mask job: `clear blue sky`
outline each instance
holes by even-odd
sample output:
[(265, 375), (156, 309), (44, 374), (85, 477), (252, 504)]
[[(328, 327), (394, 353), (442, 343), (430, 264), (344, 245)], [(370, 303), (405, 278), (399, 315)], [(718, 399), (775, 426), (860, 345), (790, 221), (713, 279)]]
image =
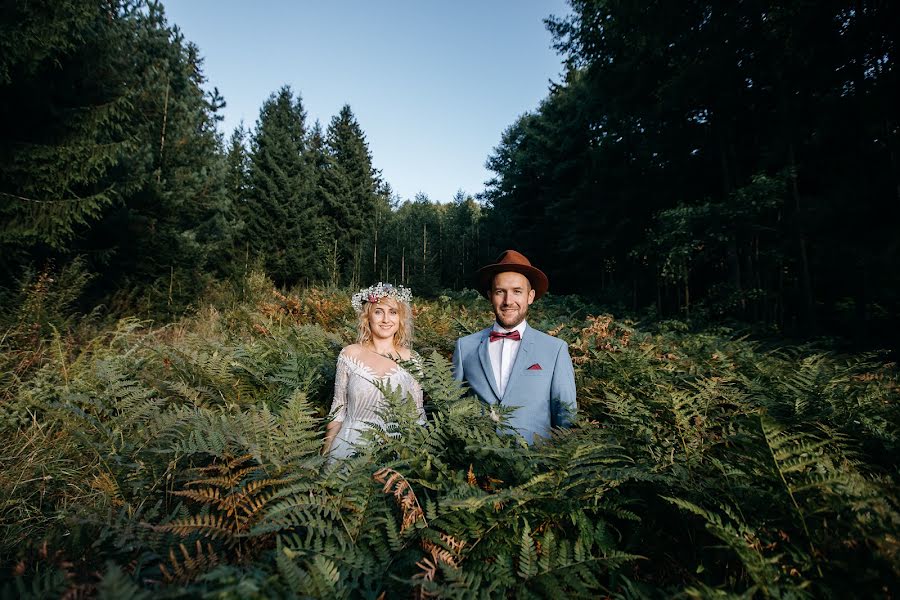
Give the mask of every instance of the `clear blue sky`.
[(570, 12), (565, 0), (458, 0), (453, 2), (372, 0), (323, 1), (163, 0), (168, 20), (201, 49), (208, 88), (217, 87), (227, 102), (222, 129), (226, 139), (241, 120), (252, 129), (265, 99), (284, 84), (301, 94), (310, 125), (319, 118), (324, 128), (344, 104), (349, 104), (366, 135), (374, 165), (401, 198), (411, 199), (420, 191), (434, 201), (448, 202), (459, 189), (473, 195), (481, 191), (491, 174), (483, 165), (503, 132), (521, 114), (535, 110), (548, 93), (549, 81), (561, 81), (562, 61), (551, 47), (552, 39), (542, 20), (550, 15), (563, 16)]

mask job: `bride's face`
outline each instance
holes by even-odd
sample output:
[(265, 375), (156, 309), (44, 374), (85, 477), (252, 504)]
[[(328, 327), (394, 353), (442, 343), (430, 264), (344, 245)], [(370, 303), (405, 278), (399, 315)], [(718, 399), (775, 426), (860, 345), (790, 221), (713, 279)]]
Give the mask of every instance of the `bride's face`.
[(370, 307), (368, 319), (369, 325), (373, 338), (382, 339), (388, 339), (393, 338), (398, 331), (400, 322), (400, 314), (398, 305), (395, 300), (389, 298), (385, 298)]

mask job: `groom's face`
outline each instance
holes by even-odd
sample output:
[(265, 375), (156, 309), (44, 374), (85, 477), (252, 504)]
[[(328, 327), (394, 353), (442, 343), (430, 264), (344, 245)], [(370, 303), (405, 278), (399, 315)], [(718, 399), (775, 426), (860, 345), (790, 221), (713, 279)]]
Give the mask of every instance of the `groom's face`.
[(529, 280), (523, 275), (513, 272), (503, 272), (494, 276), (491, 291), (491, 301), (497, 322), (506, 329), (512, 329), (521, 323), (526, 317), (529, 305), (534, 301), (535, 291), (531, 288)]

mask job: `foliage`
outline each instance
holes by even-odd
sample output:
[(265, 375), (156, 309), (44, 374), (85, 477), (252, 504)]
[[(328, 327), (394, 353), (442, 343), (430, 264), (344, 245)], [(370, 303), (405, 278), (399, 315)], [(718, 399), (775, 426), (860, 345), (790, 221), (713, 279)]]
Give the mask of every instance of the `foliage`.
[(898, 329), (897, 222), (898, 141), (897, 64), (893, 51), (898, 45), (898, 5), (868, 0), (824, 4), (805, 1), (638, 3), (571, 0), (569, 14), (546, 20), (567, 69), (536, 111), (521, 116), (508, 127), (486, 164), (495, 173), (484, 195), (490, 207), (486, 228), (499, 248), (514, 245), (554, 273), (555, 291), (597, 294), (628, 303), (632, 311), (653, 304), (658, 314), (683, 318), (699, 308), (713, 316), (768, 323), (802, 336), (825, 330), (894, 347)]
[(428, 418), (425, 426), (397, 390), (386, 389), (385, 428), (367, 432), (368, 444), (351, 460), (330, 462), (319, 454), (337, 353), (353, 336), (348, 290), (276, 291), (263, 275), (252, 274), (237, 297), (225, 287), (206, 296), (218, 300), (193, 316), (159, 327), (128, 319), (82, 343), (61, 331), (61, 352), (42, 352), (7, 390), (0, 419), (1, 556), (3, 593), (22, 596), (62, 593), (338, 597), (415, 595), (419, 597), (700, 597), (726, 595), (793, 597), (884, 595), (900, 578), (898, 471), (891, 457), (898, 451), (900, 374), (878, 356), (841, 356), (805, 348), (767, 349), (720, 332), (688, 333), (669, 323), (652, 334), (646, 326), (616, 320), (577, 298), (549, 296), (535, 305), (531, 321), (568, 342), (576, 368), (581, 412), (578, 424), (532, 447), (516, 436), (498, 435), (495, 423), (451, 376), (448, 358), (451, 340), (485, 322), (488, 305), (474, 293), (416, 302), (418, 347), (426, 358), (417, 376), (425, 389)]
[(362, 285), (361, 280), (363, 242), (373, 236), (376, 224), (376, 210), (381, 199), (378, 193), (381, 185), (379, 173), (372, 167), (372, 157), (363, 132), (349, 106), (345, 105), (328, 125), (323, 150), (331, 160), (319, 174), (323, 184), (328, 188), (330, 201), (323, 207), (330, 220), (329, 238), (334, 244), (334, 258), (344, 277), (332, 276), (332, 282), (347, 281), (352, 288)]
[[(895, 192), (897, 131), (895, 4), (867, 2), (821, 6), (802, 2), (639, 4), (572, 1), (572, 16), (548, 21), (569, 70), (534, 114), (523, 115), (505, 133), (487, 165), (495, 172), (483, 205), (462, 191), (447, 203), (396, 198), (375, 168), (362, 127), (348, 105), (327, 126), (308, 127), (301, 97), (285, 86), (266, 99), (253, 130), (237, 129), (225, 150), (215, 124), (222, 97), (203, 90), (202, 58), (151, 0), (12, 2), (0, 22), (0, 105), (12, 118), (0, 137), (0, 594), (4, 597), (398, 597), (814, 597), (887, 596), (900, 586), (898, 477), (900, 374), (880, 353), (843, 355), (819, 346), (768, 347), (724, 328), (693, 332), (685, 321), (619, 321), (596, 306), (597, 297), (547, 295), (529, 312), (529, 323), (568, 342), (578, 380), (580, 417), (576, 425), (530, 447), (518, 436), (501, 434), (483, 405), (453, 379), (448, 361), (455, 339), (489, 323), (489, 306), (470, 285), (472, 273), (505, 246), (517, 246), (554, 275), (554, 289), (596, 292), (635, 312), (650, 298), (658, 315), (746, 318), (813, 331), (817, 307), (835, 319), (854, 304), (860, 333), (875, 309), (889, 318), (897, 301), (895, 211), (881, 205)], [(380, 279), (413, 286), (417, 347), (426, 360), (415, 372), (427, 395), (425, 425), (397, 390), (385, 389), (384, 428), (370, 430), (356, 457), (335, 462), (319, 455), (338, 351), (356, 336), (348, 288)]]
[[(66, 246), (78, 228), (98, 218), (117, 198), (134, 190), (134, 183), (113, 174), (115, 167), (139, 149), (125, 124), (135, 98), (130, 98), (124, 78), (112, 74), (129, 71), (123, 47), (134, 36), (133, 21), (124, 18), (122, 3), (102, 4), (75, 0), (63, 3), (41, 3), (40, 8), (23, 3), (11, 4), (5, 17), (1, 84), (4, 114), (14, 115), (0, 140), (2, 208), (0, 238), (5, 254), (39, 243), (55, 248)], [(83, 84), (89, 74), (95, 74), (89, 87)], [(35, 94), (38, 84), (44, 87), (41, 94)]]
[(472, 273), (506, 248), (515, 246), (552, 275), (554, 292), (592, 294), (620, 313), (651, 310), (660, 316), (715, 322), (734, 319), (794, 335), (838, 333), (867, 347), (895, 346), (900, 285), (895, 237), (898, 133), (895, 3), (865, 1), (818, 4), (807, 1), (720, 3), (690, 1), (672, 6), (572, 0), (569, 16), (546, 20), (567, 68), (535, 112), (522, 115), (502, 134), (486, 165), (495, 173), (481, 195), (460, 190), (451, 198), (398, 198), (374, 166), (366, 133), (348, 104), (325, 124), (309, 124), (300, 94), (283, 85), (264, 101), (253, 127), (238, 127), (226, 144), (217, 129), (224, 100), (205, 78), (200, 52), (168, 21), (158, 0), (15, 1), (0, 16), (0, 107), (13, 118), (0, 136), (0, 300), (5, 303), (25, 278), (79, 259), (89, 280), (79, 301), (83, 311), (102, 303), (111, 314), (167, 320), (196, 308), (195, 299), (213, 277), (228, 277), (238, 286), (253, 269), (263, 269), (280, 285), (362, 286), (380, 280), (409, 285), (422, 296), (473, 286)]
[(326, 248), (324, 224), (313, 203), (314, 183), (313, 166), (307, 151), (308, 145), (305, 110), (299, 95), (295, 100), (293, 92), (287, 85), (269, 97), (263, 105), (251, 142), (248, 194), (241, 211), (246, 228), (242, 242), (249, 245), (251, 255), (262, 259), (266, 269), (283, 282), (296, 283), (304, 276), (320, 279), (325, 276), (315, 255), (323, 255)]
[(209, 271), (222, 270), (216, 258), (231, 241), (215, 113), (223, 104), (216, 91), (205, 92), (199, 50), (167, 23), (161, 5), (149, 0), (101, 2), (73, 0), (64, 2), (15, 2), (3, 13), (2, 108), (12, 118), (0, 137), (0, 217), (0, 288), (12, 289), (26, 271), (41, 271), (54, 261), (62, 265), (81, 255), (87, 273), (97, 273), (88, 290), (88, 300), (133, 290), (143, 301), (146, 314), (171, 314), (197, 296)]

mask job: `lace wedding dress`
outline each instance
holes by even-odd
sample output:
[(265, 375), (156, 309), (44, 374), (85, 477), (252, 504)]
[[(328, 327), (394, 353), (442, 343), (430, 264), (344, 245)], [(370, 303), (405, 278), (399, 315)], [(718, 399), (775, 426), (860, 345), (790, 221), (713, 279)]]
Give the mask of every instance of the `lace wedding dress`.
[[(330, 413), (334, 422), (341, 422), (341, 427), (333, 442), (329, 453), (332, 458), (346, 458), (354, 453), (361, 434), (373, 424), (383, 427), (385, 423), (378, 413), (384, 407), (385, 401), (383, 394), (376, 386), (376, 382), (389, 385), (393, 390), (399, 387), (402, 395), (411, 398), (415, 403), (421, 423), (425, 422), (422, 387), (407, 370), (373, 351), (357, 346), (350, 346), (342, 350), (337, 361), (334, 397)], [(413, 352), (411, 360), (418, 362), (421, 358)]]

